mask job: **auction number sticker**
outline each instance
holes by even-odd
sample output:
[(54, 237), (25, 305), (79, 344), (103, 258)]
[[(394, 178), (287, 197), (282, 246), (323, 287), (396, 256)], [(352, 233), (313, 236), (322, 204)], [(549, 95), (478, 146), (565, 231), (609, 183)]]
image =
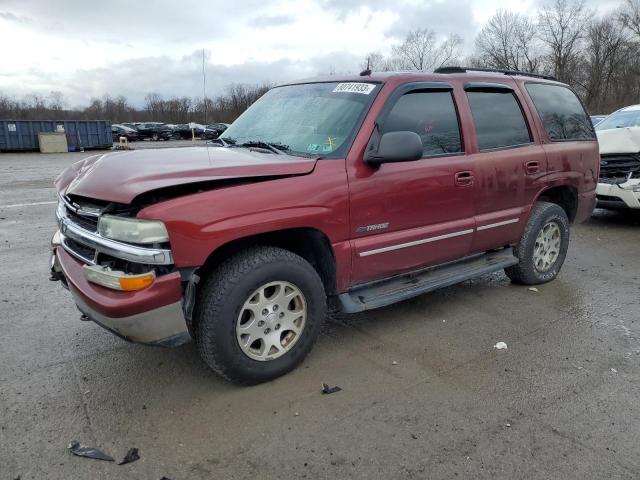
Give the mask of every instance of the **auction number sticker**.
[(353, 82), (349, 83), (340, 83), (334, 88), (333, 93), (356, 93), (368, 95), (376, 88), (376, 84), (363, 83), (357, 82)]

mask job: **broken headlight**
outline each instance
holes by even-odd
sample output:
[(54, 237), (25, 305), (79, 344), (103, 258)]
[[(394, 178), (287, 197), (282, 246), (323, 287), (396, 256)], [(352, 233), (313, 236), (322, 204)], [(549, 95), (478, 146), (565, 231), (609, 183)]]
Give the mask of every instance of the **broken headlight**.
[(130, 243), (143, 244), (160, 243), (164, 243), (169, 241), (168, 233), (163, 222), (155, 220), (142, 220), (131, 218), (127, 218), (109, 215), (104, 215), (100, 217), (98, 224), (98, 233), (103, 237)]

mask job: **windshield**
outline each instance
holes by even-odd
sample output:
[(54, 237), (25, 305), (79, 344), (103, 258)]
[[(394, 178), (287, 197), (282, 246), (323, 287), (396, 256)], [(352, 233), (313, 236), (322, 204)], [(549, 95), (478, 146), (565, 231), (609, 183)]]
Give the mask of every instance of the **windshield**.
[(627, 127), (640, 127), (640, 110), (630, 110), (628, 111), (621, 111), (614, 113), (598, 123), (595, 127), (595, 131)]
[(257, 142), (275, 145), (286, 153), (294, 155), (315, 155), (324, 156), (345, 154), (360, 121), (377, 91), (378, 85), (370, 83), (340, 83), (336, 82), (294, 85), (274, 88), (265, 94), (237, 119), (220, 137), (227, 142), (238, 144)]

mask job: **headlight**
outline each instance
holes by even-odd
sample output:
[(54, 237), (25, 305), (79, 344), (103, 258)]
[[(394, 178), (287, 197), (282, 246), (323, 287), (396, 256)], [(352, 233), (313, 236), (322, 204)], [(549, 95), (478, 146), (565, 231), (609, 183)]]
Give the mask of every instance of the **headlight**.
[(170, 241), (164, 222), (152, 220), (143, 220), (119, 217), (108, 215), (104, 215), (100, 217), (98, 224), (98, 233), (102, 236), (108, 238), (125, 242), (142, 244), (153, 243), (162, 243)]

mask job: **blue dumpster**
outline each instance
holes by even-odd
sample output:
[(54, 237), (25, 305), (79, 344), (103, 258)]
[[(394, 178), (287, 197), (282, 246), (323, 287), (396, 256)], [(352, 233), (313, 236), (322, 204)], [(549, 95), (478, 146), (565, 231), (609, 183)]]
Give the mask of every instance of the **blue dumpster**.
[(15, 120), (0, 120), (0, 151), (39, 151), (38, 132), (62, 132), (66, 133), (68, 146), (70, 151), (82, 149), (106, 149), (112, 147), (112, 141), (111, 122), (103, 120), (57, 121)]

